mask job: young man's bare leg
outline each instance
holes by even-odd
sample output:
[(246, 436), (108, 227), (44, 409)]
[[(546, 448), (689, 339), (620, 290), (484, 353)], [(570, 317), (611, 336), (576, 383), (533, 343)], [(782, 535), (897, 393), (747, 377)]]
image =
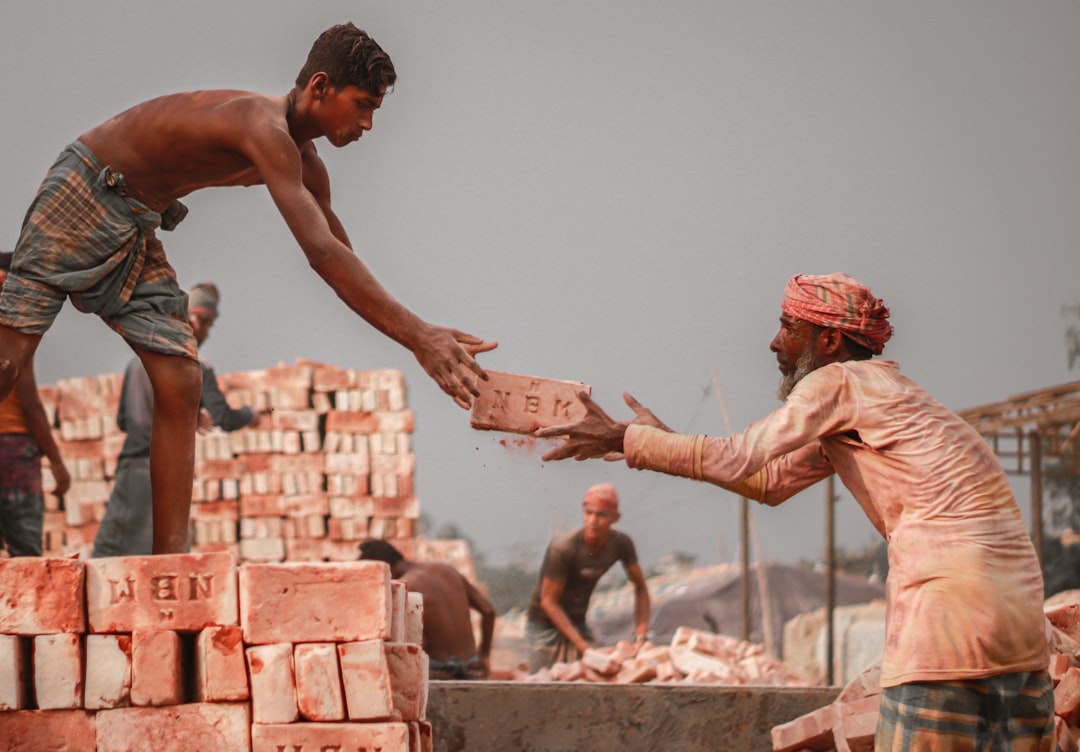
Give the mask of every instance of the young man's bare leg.
[(185, 553), (188, 546), (188, 529), (194, 469), (194, 443), (201, 392), (202, 374), (198, 362), (184, 356), (168, 355), (136, 349), (154, 389), (154, 406), (151, 432), (150, 463), (153, 521), (153, 554)]
[(0, 401), (7, 397), (20, 375), (30, 362), (40, 342), (42, 335), (29, 335), (21, 333), (7, 327), (0, 325)]

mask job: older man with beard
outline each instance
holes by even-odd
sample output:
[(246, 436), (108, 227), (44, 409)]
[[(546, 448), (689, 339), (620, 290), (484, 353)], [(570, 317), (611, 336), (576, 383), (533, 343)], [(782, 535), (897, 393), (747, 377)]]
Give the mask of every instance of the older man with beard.
[(881, 671), (882, 699), (875, 749), (1014, 750), (1049, 752), (1054, 746), (1054, 709), (1042, 610), (1043, 580), (1038, 560), (1004, 472), (980, 435), (899, 371), (896, 362), (877, 359), (892, 333), (887, 307), (863, 285), (845, 274), (796, 275), (786, 285), (779, 330), (771, 344), (783, 376), (779, 393), (784, 405), (737, 435), (724, 438), (675, 434), (628, 394), (623, 397), (638, 416), (633, 422), (613, 420), (584, 393), (587, 415), (580, 423), (539, 430), (536, 435), (566, 439), (542, 459), (624, 458), (628, 466), (706, 481), (773, 507), (835, 472), (889, 544), (886, 639)]

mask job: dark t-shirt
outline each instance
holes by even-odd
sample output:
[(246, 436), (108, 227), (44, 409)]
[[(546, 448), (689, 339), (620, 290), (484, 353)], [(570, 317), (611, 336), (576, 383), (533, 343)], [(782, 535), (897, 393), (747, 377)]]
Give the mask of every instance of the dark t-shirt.
[(559, 536), (552, 540), (546, 551), (538, 581), (533, 591), (527, 613), (528, 620), (553, 627), (541, 605), (541, 593), (543, 578), (548, 578), (565, 586), (559, 603), (574, 625), (583, 625), (592, 593), (598, 581), (617, 561), (621, 561), (625, 570), (637, 562), (636, 550), (630, 536), (615, 530), (610, 530), (606, 543), (600, 551), (593, 552), (585, 545), (583, 528)]

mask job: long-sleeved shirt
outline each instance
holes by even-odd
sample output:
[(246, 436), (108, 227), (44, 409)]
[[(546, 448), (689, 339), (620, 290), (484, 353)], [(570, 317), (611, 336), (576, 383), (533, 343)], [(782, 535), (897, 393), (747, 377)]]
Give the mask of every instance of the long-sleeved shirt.
[[(118, 427), (127, 434), (120, 453), (120, 459), (149, 456), (153, 405), (153, 389), (149, 378), (139, 358), (134, 358), (126, 368), (122, 385), (117, 418)], [(248, 405), (236, 410), (230, 407), (218, 385), (216, 376), (211, 366), (200, 359), (203, 379), (200, 406), (208, 411), (214, 424), (226, 431), (234, 431), (251, 424), (256, 416)]]
[(1043, 612), (1043, 581), (1039, 563), (1007, 479), (991, 450), (974, 429), (903, 375), (892, 361), (851, 361), (823, 366), (801, 379), (782, 406), (738, 435), (724, 438), (679, 436), (643, 426), (629, 426), (625, 442), (627, 464), (705, 480), (774, 506), (835, 471), (889, 545), (886, 642), (882, 665), (882, 687), (917, 681), (968, 679), (1046, 668), (1048, 661)]

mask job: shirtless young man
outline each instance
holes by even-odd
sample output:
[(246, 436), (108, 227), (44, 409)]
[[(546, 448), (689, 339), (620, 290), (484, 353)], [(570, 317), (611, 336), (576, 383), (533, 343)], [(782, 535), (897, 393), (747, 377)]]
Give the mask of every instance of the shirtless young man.
[(67, 298), (81, 311), (95, 313), (125, 338), (143, 362), (156, 394), (151, 441), (150, 469), (153, 492), (154, 554), (185, 551), (201, 379), (196, 345), (186, 313), (186, 299), (155, 230), (171, 230), (188, 210), (177, 200), (203, 187), (264, 184), (312, 267), (353, 311), (382, 333), (408, 348), (435, 382), (461, 406), (467, 408), (478, 393), (476, 381), (487, 376), (473, 357), (496, 346), (470, 334), (425, 322), (395, 299), (354, 254), (345, 230), (331, 208), (328, 175), (312, 141), (322, 136), (338, 148), (357, 140), (372, 127), (373, 116), (397, 78), (391, 59), (367, 34), (349, 23), (327, 29), (315, 43), (293, 89), (283, 97), (231, 90), (185, 92), (148, 100), (88, 131), (62, 153), (46, 177), (26, 217), (7, 282), (0, 297), (0, 400), (10, 391)]
[[(417, 562), (408, 560), (391, 544), (381, 539), (370, 539), (360, 544), (360, 559), (383, 561), (390, 565), (392, 577), (405, 583), (409, 591), (418, 592), (423, 596), (423, 649), (429, 656), (430, 679), (451, 680), (480, 680), (488, 678), (490, 671), (490, 658), (496, 614), (493, 605), (474, 585), (451, 565), (441, 562)], [(481, 616), (481, 646), (477, 647), (469, 610), (476, 610)]]

